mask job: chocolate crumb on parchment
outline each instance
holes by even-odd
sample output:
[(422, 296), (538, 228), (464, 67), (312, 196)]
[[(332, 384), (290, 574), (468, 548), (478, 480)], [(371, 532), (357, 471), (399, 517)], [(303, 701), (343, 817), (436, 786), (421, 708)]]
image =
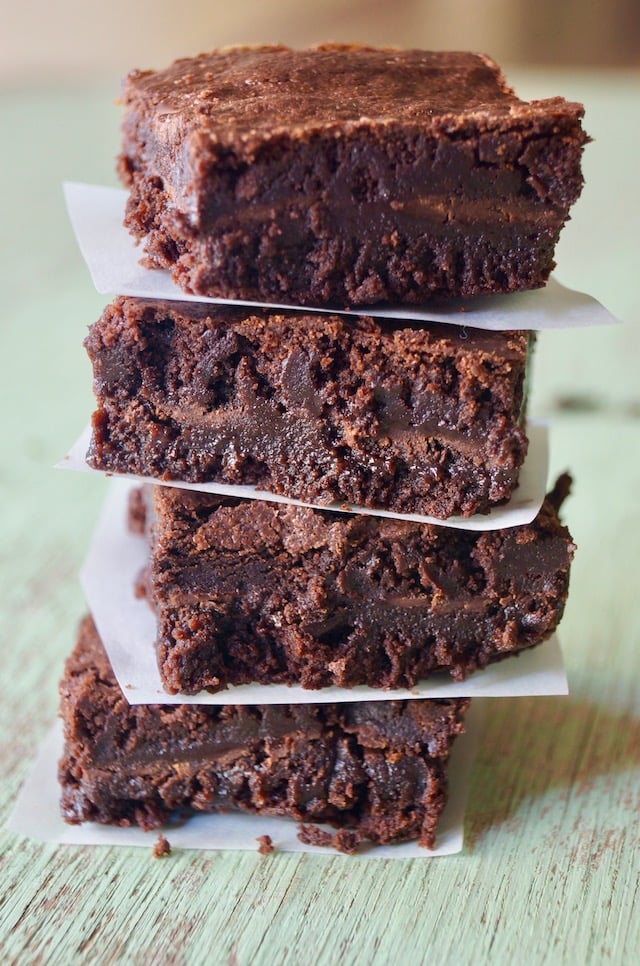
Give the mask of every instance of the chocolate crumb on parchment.
[(342, 853), (355, 854), (362, 838), (357, 832), (346, 829), (340, 829), (336, 833), (332, 833), (318, 827), (309, 825), (300, 825), (297, 838), (304, 844), (325, 847), (331, 847)]

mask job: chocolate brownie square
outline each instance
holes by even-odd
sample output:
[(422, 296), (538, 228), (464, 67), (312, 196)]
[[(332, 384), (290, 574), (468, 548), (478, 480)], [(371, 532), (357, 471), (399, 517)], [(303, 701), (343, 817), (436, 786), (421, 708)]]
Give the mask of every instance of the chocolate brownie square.
[(125, 225), (145, 243), (147, 265), (170, 269), (177, 283), (188, 291), (209, 296), (321, 306), (381, 303), (423, 303), (431, 299), (514, 291), (542, 286), (551, 270), (557, 237), (582, 187), (581, 156), (586, 137), (581, 128), (582, 106), (557, 98), (526, 103), (517, 98), (492, 60), (477, 54), (329, 45), (299, 52), (280, 46), (221, 50), (177, 61), (164, 71), (132, 71), (124, 85), (123, 148), (119, 163), (120, 176), (130, 190)]
[[(378, 843), (412, 840), (433, 849), (436, 829), (446, 798), (446, 765), (453, 739), (462, 732), (468, 699), (267, 706), (129, 705), (121, 692), (90, 616), (83, 621), (76, 648), (67, 662), (60, 691), (65, 740), (64, 755), (59, 765), (62, 816), (70, 823), (95, 822), (152, 829), (164, 824), (175, 811), (210, 812), (238, 809), (262, 815), (283, 816), (303, 823), (327, 823), (338, 829), (332, 844), (344, 851), (353, 851), (362, 839)], [(326, 831), (305, 827), (304, 839), (327, 842)]]
[(449, 325), (400, 322), (363, 317), (283, 312), (118, 298), (91, 328), (86, 344), (93, 366), (98, 409), (94, 416), (89, 462), (98, 469), (192, 482), (242, 483), (311, 503), (344, 502), (442, 518), (486, 512), (511, 496), (527, 451), (525, 378), (534, 334), (526, 332), (489, 332)]
[[(444, 672), (459, 680), (492, 662), (541, 643), (552, 634), (561, 618), (567, 597), (570, 565), (575, 548), (568, 531), (559, 521), (558, 509), (570, 485), (567, 476), (561, 478), (531, 525), (496, 531), (473, 532), (405, 521), (216, 496), (163, 486), (145, 487), (149, 563), (138, 585), (157, 615), (157, 656), (163, 686), (171, 693), (219, 692), (230, 685), (284, 683), (315, 689), (337, 684), (342, 687), (409, 688), (435, 672)], [(141, 497), (134, 501), (133, 521), (140, 525)]]

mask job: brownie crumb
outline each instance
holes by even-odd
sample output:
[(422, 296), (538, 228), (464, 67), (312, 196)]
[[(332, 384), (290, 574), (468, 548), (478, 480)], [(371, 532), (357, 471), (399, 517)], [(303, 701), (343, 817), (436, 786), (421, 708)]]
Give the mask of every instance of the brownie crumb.
[(145, 530), (146, 518), (146, 506), (144, 498), (144, 492), (142, 487), (136, 487), (129, 495), (129, 503), (128, 524), (131, 532), (137, 534), (143, 534)]
[(563, 472), (557, 480), (551, 492), (547, 497), (550, 504), (555, 508), (556, 512), (559, 512), (564, 502), (570, 494), (572, 486), (572, 476), (567, 472)]
[(154, 858), (161, 858), (170, 855), (172, 851), (170, 843), (164, 835), (159, 834), (158, 838), (155, 844), (154, 843), (153, 854)]
[(261, 855), (266, 855), (271, 854), (274, 850), (274, 846), (272, 840), (270, 836), (265, 834), (260, 836), (256, 839), (259, 844), (258, 850)]
[(347, 854), (355, 854), (362, 838), (356, 831), (341, 829), (334, 833), (329, 832), (318, 827), (310, 825), (300, 825), (297, 837), (303, 844), (334, 848), (338, 851)]

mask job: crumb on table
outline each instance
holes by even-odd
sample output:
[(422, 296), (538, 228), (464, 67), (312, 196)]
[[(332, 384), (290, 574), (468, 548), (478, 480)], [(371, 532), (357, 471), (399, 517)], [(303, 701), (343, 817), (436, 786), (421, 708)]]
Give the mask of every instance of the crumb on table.
[(153, 856), (156, 858), (161, 858), (171, 854), (171, 845), (167, 838), (163, 835), (159, 834), (158, 838), (153, 847)]
[(258, 850), (261, 855), (268, 855), (274, 851), (274, 846), (271, 837), (266, 834), (260, 836), (256, 839), (259, 844)]

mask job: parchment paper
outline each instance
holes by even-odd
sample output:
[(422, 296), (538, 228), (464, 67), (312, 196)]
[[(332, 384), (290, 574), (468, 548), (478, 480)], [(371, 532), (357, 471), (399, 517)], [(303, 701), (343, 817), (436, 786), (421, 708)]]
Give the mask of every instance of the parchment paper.
[[(168, 271), (146, 269), (139, 263), (144, 253), (123, 225), (127, 192), (122, 189), (66, 182), (64, 189), (69, 215), (81, 251), (98, 292), (176, 301), (190, 301), (259, 307), (261, 303), (208, 298), (186, 294), (173, 282)], [(533, 291), (453, 301), (445, 306), (359, 307), (351, 313), (386, 318), (439, 322), (496, 330), (519, 329), (552, 329), (614, 323), (618, 320), (593, 298), (565, 287), (552, 278), (545, 288)], [(305, 307), (306, 312), (339, 312), (345, 308)], [(270, 308), (302, 308), (292, 303), (265, 303)]]

